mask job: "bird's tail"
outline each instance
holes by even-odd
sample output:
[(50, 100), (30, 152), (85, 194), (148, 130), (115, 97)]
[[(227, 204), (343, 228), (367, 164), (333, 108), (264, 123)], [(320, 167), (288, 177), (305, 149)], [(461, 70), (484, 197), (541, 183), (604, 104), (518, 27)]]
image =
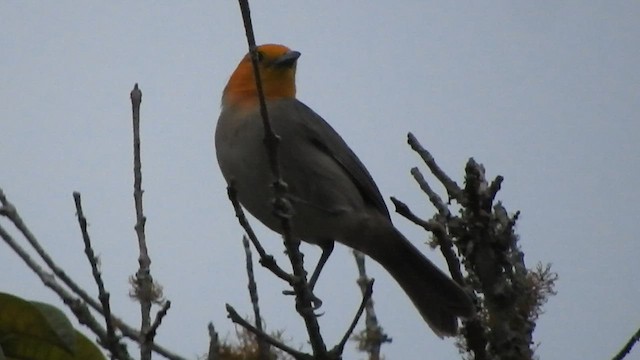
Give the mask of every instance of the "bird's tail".
[(377, 231), (366, 241), (377, 245), (364, 250), (367, 254), (383, 266), (399, 284), (409, 297), (423, 318), (435, 333), (440, 337), (456, 335), (457, 329), (457, 317), (471, 317), (475, 311), (471, 299), (461, 288), (430, 261), (396, 229), (391, 224), (382, 231)]

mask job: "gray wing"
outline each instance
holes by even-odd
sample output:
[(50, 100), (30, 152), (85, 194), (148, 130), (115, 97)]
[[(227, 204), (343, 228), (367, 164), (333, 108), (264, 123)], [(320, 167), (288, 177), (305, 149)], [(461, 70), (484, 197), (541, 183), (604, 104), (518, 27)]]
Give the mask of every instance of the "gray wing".
[(349, 176), (360, 192), (365, 202), (369, 204), (390, 219), (390, 215), (383, 198), (376, 184), (368, 171), (359, 159), (335, 130), (323, 119), (307, 106), (298, 100), (293, 99), (282, 101), (288, 103), (285, 105), (288, 110), (294, 109), (305, 116), (292, 116), (295, 119), (305, 118), (298, 124), (309, 141), (321, 151), (336, 161), (340, 166)]

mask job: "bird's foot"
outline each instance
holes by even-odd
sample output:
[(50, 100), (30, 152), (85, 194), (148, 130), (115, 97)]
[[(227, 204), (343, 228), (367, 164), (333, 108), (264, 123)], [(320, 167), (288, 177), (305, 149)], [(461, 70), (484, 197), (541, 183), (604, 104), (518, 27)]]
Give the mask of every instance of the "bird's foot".
[[(323, 303), (321, 299), (314, 294), (310, 288), (310, 290), (311, 302), (313, 310), (317, 310), (321, 307)], [(288, 296), (292, 296), (297, 294), (292, 290), (283, 290), (283, 294)], [(323, 313), (322, 313), (315, 315), (319, 317), (323, 315)]]

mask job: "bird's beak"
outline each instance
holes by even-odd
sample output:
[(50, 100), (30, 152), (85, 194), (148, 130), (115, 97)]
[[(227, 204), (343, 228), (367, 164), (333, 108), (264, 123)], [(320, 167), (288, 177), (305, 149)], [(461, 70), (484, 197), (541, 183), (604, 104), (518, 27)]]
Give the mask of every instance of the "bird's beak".
[(300, 57), (301, 53), (297, 51), (293, 51), (291, 50), (281, 56), (273, 62), (273, 65), (277, 66), (288, 67), (292, 67), (296, 62), (299, 57)]

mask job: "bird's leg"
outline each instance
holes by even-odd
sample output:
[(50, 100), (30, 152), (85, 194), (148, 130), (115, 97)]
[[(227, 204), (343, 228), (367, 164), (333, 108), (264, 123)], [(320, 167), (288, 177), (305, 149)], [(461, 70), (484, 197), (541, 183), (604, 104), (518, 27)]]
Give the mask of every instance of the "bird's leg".
[[(325, 240), (323, 241), (314, 241), (314, 243), (320, 246), (322, 250), (322, 253), (318, 262), (308, 282), (309, 289), (312, 293), (313, 298), (314, 308), (317, 309), (322, 305), (322, 301), (317, 297), (313, 294), (313, 290), (321, 272), (323, 268), (331, 254), (334, 248), (334, 240)], [(291, 291), (287, 290), (282, 292), (286, 295), (291, 295), (295, 294)]]
[(321, 272), (323, 268), (331, 254), (334, 248), (334, 241), (330, 240), (326, 241), (323, 241), (318, 244), (322, 249), (322, 253), (320, 258), (308, 282), (310, 290), (313, 290)]

